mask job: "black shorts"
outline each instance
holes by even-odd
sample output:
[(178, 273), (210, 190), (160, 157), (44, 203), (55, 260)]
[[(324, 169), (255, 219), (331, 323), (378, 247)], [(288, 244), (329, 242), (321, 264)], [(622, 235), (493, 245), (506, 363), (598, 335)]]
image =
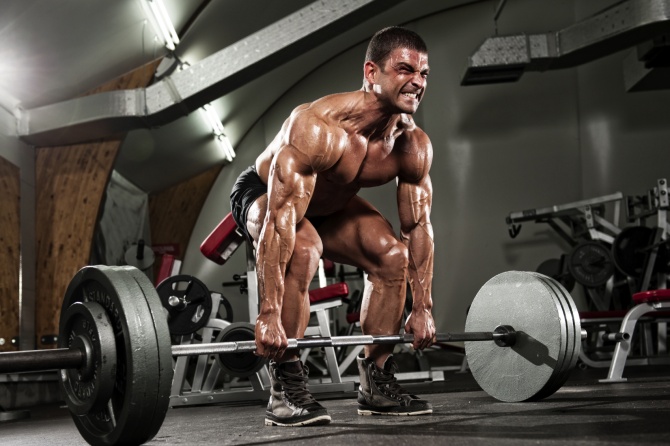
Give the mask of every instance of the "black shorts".
[(240, 229), (246, 236), (250, 242), (254, 242), (247, 230), (246, 223), (249, 209), (258, 198), (267, 192), (267, 185), (263, 183), (261, 179), (257, 173), (254, 164), (240, 174), (233, 187), (230, 195), (232, 216)]
[[(254, 164), (240, 174), (233, 187), (230, 195), (232, 215), (239, 228), (253, 245), (253, 240), (247, 230), (246, 223), (249, 209), (260, 196), (267, 193), (268, 187), (261, 179), (257, 173)], [(330, 217), (328, 216), (313, 216), (307, 218), (316, 229), (325, 221)]]

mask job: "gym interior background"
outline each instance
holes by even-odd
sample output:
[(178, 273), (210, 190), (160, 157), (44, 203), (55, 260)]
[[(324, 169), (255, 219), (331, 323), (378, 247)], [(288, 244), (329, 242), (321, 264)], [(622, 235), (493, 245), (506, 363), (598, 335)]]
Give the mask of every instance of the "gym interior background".
[[(569, 247), (550, 227), (526, 222), (517, 238), (511, 239), (505, 219), (511, 212), (578, 201), (620, 192), (626, 195), (644, 195), (660, 178), (669, 178), (670, 80), (636, 92), (626, 75), (641, 42), (610, 42), (599, 47), (600, 54), (570, 68), (526, 72), (516, 82), (461, 86), (468, 61), (484, 40), (490, 37), (558, 32), (620, 2), (611, 0), (509, 0), (494, 21), (498, 1), (401, 1), (340, 24), (335, 33), (315, 34), (306, 50), (288, 49), (272, 67), (254, 66), (247, 78), (221, 86), (219, 95), (208, 93), (236, 155), (231, 162), (199, 111), (191, 102), (156, 127), (104, 116), (80, 117), (76, 107), (87, 107), (84, 96), (102, 103), (101, 92), (147, 88), (241, 40), (262, 53), (249, 36), (308, 5), (311, 1), (164, 1), (181, 39), (173, 53), (155, 38), (140, 1), (90, 2), (23, 0), (0, 4), (0, 191), (2, 230), (0, 234), (0, 351), (51, 347), (66, 284), (80, 267), (101, 259), (123, 263), (123, 254), (141, 239), (161, 252), (171, 252), (184, 261), (180, 272), (198, 277), (212, 290), (221, 290), (221, 283), (246, 270), (245, 250), (239, 250), (225, 266), (216, 265), (200, 254), (199, 245), (230, 210), (228, 195), (234, 180), (270, 142), (293, 107), (330, 93), (360, 89), (365, 45), (374, 30), (396, 23), (418, 32), (428, 44), (431, 71), (426, 95), (415, 118), (432, 140), (435, 156), (431, 173), (434, 189), (432, 218), (435, 234), (434, 313), (438, 331), (463, 331), (467, 307), (481, 285), (490, 277), (504, 270), (534, 270), (544, 260), (562, 255)], [(361, 192), (397, 227), (394, 183)], [(128, 208), (110, 235), (100, 229), (114, 187)], [(246, 320), (246, 298), (235, 286), (222, 291), (241, 320)], [(577, 288), (573, 294), (580, 309), (588, 307), (588, 298)], [(49, 115), (49, 108), (72, 111), (71, 117)], [(669, 33), (667, 20), (658, 35)], [(653, 69), (667, 74), (668, 66)]]

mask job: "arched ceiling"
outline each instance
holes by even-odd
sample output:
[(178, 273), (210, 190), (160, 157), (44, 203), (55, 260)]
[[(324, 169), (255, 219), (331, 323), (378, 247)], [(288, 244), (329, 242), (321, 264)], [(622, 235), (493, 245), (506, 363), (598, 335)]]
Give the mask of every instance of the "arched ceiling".
[[(17, 117), (24, 111), (62, 103), (151, 61), (168, 55), (169, 51), (157, 40), (142, 5), (145, 0), (3, 0), (0, 4), (0, 107)], [(309, 42), (310, 50), (292, 55), (276, 68), (266, 70), (256, 78), (211, 101), (226, 128), (226, 132), (234, 147), (271, 104), (304, 75), (342, 51), (368, 39), (372, 33), (383, 26), (406, 23), (432, 13), (469, 3), (474, 0), (452, 0), (410, 1), (393, 1), (391, 7), (383, 7), (332, 36), (319, 35)], [(274, 25), (287, 16), (309, 6), (331, 11), (345, 7), (354, 0), (325, 0), (314, 2), (307, 0), (163, 0), (180, 38), (173, 55), (192, 66), (226, 48), (244, 41), (255, 32)], [(124, 142), (116, 167), (123, 176), (147, 192), (162, 190), (224, 161), (224, 155), (199, 112), (193, 112), (158, 127), (132, 129)], [(379, 4), (387, 0), (375, 0)]]
[[(496, 15), (506, 5), (504, 0), (162, 0), (181, 40), (172, 53), (156, 39), (154, 28), (147, 19), (147, 0), (1, 0), (0, 5), (0, 112), (17, 122), (1, 125), (29, 145), (50, 146), (106, 137), (112, 131), (90, 122), (114, 121), (113, 129), (127, 134), (115, 167), (120, 174), (147, 192), (162, 190), (226, 161), (224, 152), (198, 108), (209, 102), (218, 115), (233, 146), (237, 145), (254, 123), (280, 97), (308, 73), (348, 48), (368, 40), (375, 31), (388, 25), (403, 24), (431, 14), (481, 1), (490, 3), (492, 32)], [(641, 73), (626, 86), (631, 90), (669, 88), (667, 38), (670, 13), (669, 0), (642, 2), (607, 0), (594, 4), (594, 14), (578, 25), (552, 34), (530, 36), (545, 41), (571, 41), (574, 55), (587, 54), (582, 59), (596, 58), (658, 34), (653, 41), (637, 49), (657, 59), (653, 68), (650, 59), (626, 65), (626, 73)], [(488, 39), (463, 68), (482, 70), (489, 78), (493, 70), (509, 73), (509, 61), (527, 56), (522, 49), (512, 54), (507, 43), (527, 38), (523, 35)], [(83, 102), (81, 96), (92, 89), (158, 59), (163, 59), (152, 84), (142, 91), (123, 91), (119, 94), (90, 96)], [(552, 64), (561, 67), (563, 50), (530, 60), (542, 70)], [(184, 73), (172, 69), (185, 62)], [(260, 62), (244, 62), (258, 56)], [(170, 114), (159, 108), (171, 106)], [(106, 112), (110, 108), (121, 116)], [(600, 14), (600, 8), (612, 6)]]

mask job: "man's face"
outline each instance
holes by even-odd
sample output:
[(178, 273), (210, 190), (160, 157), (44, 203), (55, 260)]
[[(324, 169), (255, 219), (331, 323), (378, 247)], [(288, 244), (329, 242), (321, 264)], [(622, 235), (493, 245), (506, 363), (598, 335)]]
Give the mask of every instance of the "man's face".
[(429, 70), (427, 54), (404, 48), (398, 48), (392, 51), (377, 74), (373, 90), (379, 99), (385, 102), (397, 112), (410, 114), (415, 113), (425, 92)]

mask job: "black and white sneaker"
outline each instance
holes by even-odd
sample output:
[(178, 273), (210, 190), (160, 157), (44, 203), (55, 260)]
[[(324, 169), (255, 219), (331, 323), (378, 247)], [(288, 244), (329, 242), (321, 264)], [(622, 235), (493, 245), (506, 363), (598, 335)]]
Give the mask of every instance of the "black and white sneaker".
[(265, 426), (288, 426), (321, 425), (330, 423), (331, 418), (324, 407), (316, 401), (307, 388), (308, 376), (308, 369), (298, 360), (278, 364), (271, 360), (269, 367), (271, 382), (271, 395), (266, 411)]
[(373, 359), (357, 358), (360, 377), (360, 384), (358, 394), (358, 415), (393, 415), (398, 416), (432, 414), (432, 404), (411, 394), (399, 385), (394, 375), (399, 368), (390, 354), (384, 364), (384, 368), (379, 368)]

